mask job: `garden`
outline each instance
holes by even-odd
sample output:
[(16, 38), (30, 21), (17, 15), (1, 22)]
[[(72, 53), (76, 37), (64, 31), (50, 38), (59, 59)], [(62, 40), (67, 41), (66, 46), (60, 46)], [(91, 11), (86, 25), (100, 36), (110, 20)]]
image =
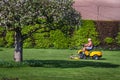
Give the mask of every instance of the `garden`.
[[(103, 38), (100, 37), (100, 35), (106, 35), (104, 34), (100, 34), (100, 33), (97, 29), (97, 24), (92, 20), (82, 20), (81, 14), (77, 12), (72, 6), (74, 2), (73, 0), (17, 0), (1, 0), (0, 2), (1, 8), (0, 6), (1, 11), (0, 16), (0, 80), (48, 80), (46, 79), (53, 80), (91, 80), (89, 79), (96, 80), (116, 80), (120, 79), (120, 61), (119, 63), (120, 57), (120, 32), (119, 27), (114, 35), (110, 36), (106, 36)], [(71, 59), (69, 55), (73, 54), (77, 55), (77, 51), (82, 48), (83, 44), (85, 44), (86, 43), (88, 38), (91, 38), (96, 49), (102, 52), (102, 57), (98, 60), (94, 60), (89, 58), (87, 59)], [(110, 25), (105, 25), (108, 26)], [(119, 24), (118, 27), (120, 26)]]

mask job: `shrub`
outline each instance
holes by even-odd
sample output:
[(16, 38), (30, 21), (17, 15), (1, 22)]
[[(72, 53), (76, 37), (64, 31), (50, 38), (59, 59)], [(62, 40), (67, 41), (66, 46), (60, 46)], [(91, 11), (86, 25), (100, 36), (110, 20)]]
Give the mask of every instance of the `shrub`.
[(31, 38), (27, 38), (24, 42), (23, 47), (26, 48), (32, 48), (33, 47), (32, 40)]
[(52, 44), (49, 38), (49, 33), (45, 32), (43, 33), (35, 33), (33, 36), (35, 40), (35, 48), (49, 48), (53, 45)]
[(98, 32), (96, 30), (94, 22), (90, 20), (84, 20), (83, 22), (82, 20), (82, 25), (80, 29), (75, 31), (72, 38), (71, 47), (78, 47), (82, 45), (87, 42), (87, 39), (90, 38), (92, 39), (93, 43), (95, 46), (100, 44), (100, 42), (98, 38)]
[(6, 29), (0, 26), (0, 34), (1, 36), (2, 32)]
[(52, 43), (55, 49), (56, 48), (62, 48), (60, 49), (64, 48), (68, 48), (68, 40), (69, 42), (68, 38), (66, 38), (64, 34), (59, 30), (54, 30), (50, 32), (50, 40)]
[(7, 43), (5, 47), (13, 47), (14, 41), (14, 32), (12, 31), (7, 31), (6, 33), (5, 40)]
[(5, 42), (3, 38), (4, 37), (0, 38), (0, 47), (3, 47)]
[(24, 26), (23, 28), (25, 29), (22, 29), (21, 33), (22, 31), (22, 35), (30, 33), (32, 31), (33, 31), (40, 26), (39, 24), (35, 24), (35, 25)]
[(120, 32), (118, 32), (118, 34), (116, 38), (116, 42), (119, 46), (120, 44)]
[(105, 43), (108, 44), (112, 44), (114, 41), (114, 39), (110, 37), (106, 37), (104, 40)]
[(3, 37), (4, 28), (2, 27), (0, 27), (0, 47), (3, 47), (5, 44), (4, 35)]

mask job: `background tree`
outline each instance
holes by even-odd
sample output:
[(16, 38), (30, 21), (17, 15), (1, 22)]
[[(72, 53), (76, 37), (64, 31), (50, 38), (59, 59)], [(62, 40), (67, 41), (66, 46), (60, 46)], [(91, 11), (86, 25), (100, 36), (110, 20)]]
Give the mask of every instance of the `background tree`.
[[(14, 60), (17, 62), (21, 62), (23, 59), (22, 55), (23, 51), (23, 41), (33, 34), (35, 32), (41, 28), (44, 28), (49, 27), (51, 29), (55, 29), (55, 27), (63, 27), (61, 26), (57, 26), (57, 24), (61, 23), (61, 25), (78, 25), (80, 20), (80, 16), (79, 15), (72, 7), (73, 1), (71, 0), (1, 0), (0, 3), (0, 26), (5, 28), (7, 30), (12, 30), (14, 32), (15, 42), (14, 46), (15, 44)], [(23, 28), (27, 27), (29, 26), (28, 30), (26, 31), (23, 30), (25, 29)], [(24, 32), (23, 34), (22, 31), (24, 31)]]

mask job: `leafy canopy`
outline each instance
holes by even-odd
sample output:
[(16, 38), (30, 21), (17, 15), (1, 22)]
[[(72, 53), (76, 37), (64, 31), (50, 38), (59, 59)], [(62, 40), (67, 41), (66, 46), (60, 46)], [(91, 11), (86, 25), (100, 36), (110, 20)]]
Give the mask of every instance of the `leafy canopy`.
[(26, 26), (27, 25), (33, 25), (37, 23), (42, 24), (50, 25), (52, 23), (58, 23), (64, 25), (75, 25), (80, 23), (79, 20), (80, 22), (80, 17), (79, 13), (76, 12), (72, 7), (73, 1), (71, 0), (1, 0), (0, 3), (0, 25), (5, 27), (9, 29), (18, 27), (22, 28)]

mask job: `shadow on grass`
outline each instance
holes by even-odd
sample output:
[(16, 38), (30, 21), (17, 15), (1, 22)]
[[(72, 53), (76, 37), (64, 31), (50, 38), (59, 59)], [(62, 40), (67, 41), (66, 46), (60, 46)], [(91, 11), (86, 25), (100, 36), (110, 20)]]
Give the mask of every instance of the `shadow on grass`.
[(102, 62), (87, 61), (74, 61), (60, 60), (28, 60), (24, 61), (26, 64), (32, 67), (40, 67), (55, 68), (73, 68), (86, 67), (90, 67), (99, 68), (97, 67), (106, 68), (116, 68), (120, 66), (120, 65), (108, 63)]
[(101, 58), (98, 60), (106, 60), (106, 58)]
[(3, 49), (0, 49), (0, 51), (3, 51)]

